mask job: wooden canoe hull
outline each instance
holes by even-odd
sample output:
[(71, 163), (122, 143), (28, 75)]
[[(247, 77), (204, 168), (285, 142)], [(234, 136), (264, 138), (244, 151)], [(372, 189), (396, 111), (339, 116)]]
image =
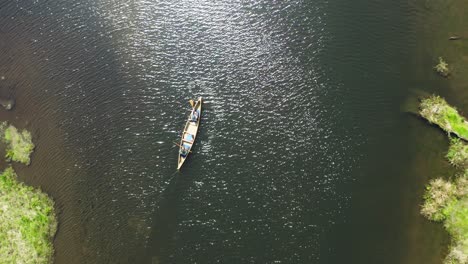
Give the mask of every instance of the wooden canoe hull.
[[(179, 148), (178, 159), (178, 164), (177, 169), (179, 170), (182, 166), (190, 154), (193, 145), (194, 145), (200, 123), (201, 116), (202, 112), (202, 99), (203, 98), (199, 97), (195, 104), (195, 105), (190, 113), (185, 125), (182, 135)], [(196, 122), (192, 121), (192, 117), (195, 111), (199, 112), (198, 113), (198, 117)], [(180, 152), (181, 147), (187, 149), (187, 153), (184, 157)]]

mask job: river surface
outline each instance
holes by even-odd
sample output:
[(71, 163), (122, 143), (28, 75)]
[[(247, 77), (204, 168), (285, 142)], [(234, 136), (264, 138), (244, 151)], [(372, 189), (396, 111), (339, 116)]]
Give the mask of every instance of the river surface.
[[(88, 0), (78, 1), (0, 0), (0, 97), (15, 97), (16, 105), (12, 112), (0, 111), (0, 117), (32, 131), (37, 147), (30, 167), (16, 165), (20, 179), (49, 193), (55, 199), (60, 223), (55, 240), (55, 263), (420, 263), (441, 263), (448, 240), (441, 226), (427, 221), (418, 213), (425, 184), (435, 172), (428, 166), (437, 162), (440, 172), (449, 167), (443, 162), (445, 136), (412, 115), (400, 111), (400, 106), (410, 90), (428, 82), (418, 69), (421, 58), (412, 56), (421, 44), (417, 39), (418, 26), (428, 12), (422, 1), (335, 0), (323, 1), (244, 1), (232, 0), (132, 1)], [(189, 110), (188, 99), (200, 96), (205, 100), (200, 132), (192, 153), (181, 172), (176, 172), (177, 150), (173, 142), (178, 140)]]

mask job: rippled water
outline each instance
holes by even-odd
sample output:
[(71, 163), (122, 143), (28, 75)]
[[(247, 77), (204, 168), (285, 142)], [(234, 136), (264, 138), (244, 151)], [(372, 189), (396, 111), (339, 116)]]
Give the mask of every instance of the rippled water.
[[(410, 256), (393, 253), (412, 246), (404, 236), (410, 231), (400, 217), (387, 218), (379, 206), (390, 206), (392, 214), (400, 214), (398, 204), (380, 197), (378, 188), (383, 184), (385, 194), (400, 198), (398, 180), (389, 180), (388, 175), (402, 173), (409, 164), (399, 151), (405, 148), (408, 118), (399, 114), (399, 105), (408, 88), (407, 58), (415, 42), (411, 17), (421, 14), (421, 10), (402, 1), (389, 3), (378, 1), (167, 1), (108, 1), (55, 2), (37, 1), (0, 1), (0, 74), (6, 77), (0, 83), (2, 93), (16, 97), (17, 105), (14, 111), (0, 116), (31, 129), (38, 144), (31, 168), (20, 168), (23, 180), (30, 184), (42, 186), (57, 202), (60, 224), (55, 241), (57, 263), (429, 263), (414, 261), (420, 250)], [(177, 150), (172, 143), (178, 140), (188, 109), (187, 100), (200, 95), (205, 101), (201, 130), (192, 154), (180, 173), (176, 172)], [(388, 231), (404, 234), (391, 240)], [(369, 198), (381, 204), (365, 204)], [(374, 227), (366, 231), (362, 224)], [(410, 219), (419, 219), (417, 212)]]

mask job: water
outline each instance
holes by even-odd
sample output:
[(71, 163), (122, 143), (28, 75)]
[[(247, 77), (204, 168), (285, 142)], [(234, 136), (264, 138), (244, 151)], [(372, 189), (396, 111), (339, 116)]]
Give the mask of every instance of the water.
[[(17, 104), (13, 112), (0, 112), (0, 117), (32, 131), (38, 146), (31, 167), (16, 166), (23, 181), (41, 187), (56, 200), (60, 223), (55, 242), (57, 263), (439, 263), (448, 239), (441, 227), (431, 224), (419, 216), (418, 207), (427, 175), (420, 161), (424, 136), (433, 139), (434, 150), (443, 150), (444, 137), (412, 116), (400, 113), (399, 106), (416, 81), (411, 56), (418, 44), (415, 29), (426, 11), (418, 3), (369, 1), (189, 1), (114, 1), (102, 0), (56, 3), (45, 1), (0, 1), (0, 75), (5, 76), (0, 82), (1, 96), (15, 97)], [(201, 129), (192, 155), (181, 172), (176, 172), (177, 150), (172, 143), (178, 140), (188, 109), (188, 99), (200, 96), (205, 100)], [(444, 168), (441, 151), (427, 159), (439, 162), (441, 172)]]

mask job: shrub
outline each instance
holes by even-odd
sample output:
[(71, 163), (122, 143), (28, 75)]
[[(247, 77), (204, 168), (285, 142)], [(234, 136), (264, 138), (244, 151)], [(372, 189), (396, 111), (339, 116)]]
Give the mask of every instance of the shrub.
[(461, 141), (460, 139), (456, 138), (450, 138), (450, 146), (448, 151), (446, 157), (452, 165), (460, 167), (464, 167), (468, 165), (468, 145)]
[(442, 76), (447, 78), (450, 73), (448, 66), (448, 64), (444, 61), (442, 57), (439, 57), (439, 62), (434, 68), (438, 74), (439, 73)]

